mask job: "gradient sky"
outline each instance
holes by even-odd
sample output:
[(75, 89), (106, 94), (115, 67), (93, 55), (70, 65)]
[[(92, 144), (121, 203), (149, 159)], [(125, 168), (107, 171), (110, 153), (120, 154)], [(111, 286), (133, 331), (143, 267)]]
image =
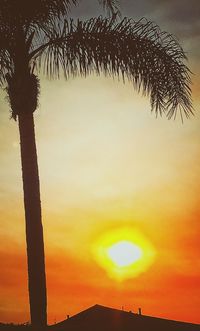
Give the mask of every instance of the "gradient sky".
[[(199, 112), (200, 98), (199, 58), (200, 54), (200, 0), (121, 0), (122, 15), (137, 19), (143, 16), (158, 23), (162, 29), (175, 35), (187, 53), (190, 67), (193, 72), (193, 96), (195, 116), (181, 124), (180, 119), (169, 121), (151, 114), (149, 100), (137, 94), (131, 85), (101, 77), (91, 76), (86, 79), (75, 78), (68, 81), (48, 81), (42, 78), (40, 106), (35, 115), (41, 185), (44, 232), (45, 236), (49, 323), (53, 323), (97, 303), (118, 308), (136, 311), (141, 306), (145, 314), (200, 323), (198, 311), (200, 304), (200, 250), (199, 241), (200, 221), (200, 116)], [(29, 320), (29, 311), (27, 287), (24, 220), (18, 128), (15, 122), (9, 119), (9, 109), (2, 91), (0, 109), (0, 239), (1, 243), (0, 252), (1, 267), (0, 280), (0, 322), (23, 322)], [(92, 254), (92, 245), (101, 235), (125, 226), (139, 229), (154, 246), (157, 253), (155, 261), (148, 270), (138, 276), (121, 282), (113, 281), (95, 260)], [(94, 16), (101, 11), (94, 1), (87, 0), (72, 14), (83, 18)]]

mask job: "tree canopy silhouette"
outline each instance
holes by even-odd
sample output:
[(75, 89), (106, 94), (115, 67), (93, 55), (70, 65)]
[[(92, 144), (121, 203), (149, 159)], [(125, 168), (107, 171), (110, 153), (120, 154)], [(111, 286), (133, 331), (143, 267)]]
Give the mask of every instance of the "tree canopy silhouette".
[(45, 74), (52, 78), (59, 78), (61, 73), (66, 77), (79, 75), (85, 76), (93, 72), (129, 80), (138, 91), (142, 90), (144, 94), (150, 96), (152, 110), (160, 114), (164, 113), (170, 118), (176, 115), (177, 111), (188, 117), (192, 111), (190, 83), (190, 71), (185, 63), (186, 55), (181, 47), (174, 37), (167, 33), (161, 31), (157, 25), (144, 19), (137, 21), (126, 18), (121, 19), (118, 2), (114, 0), (102, 0), (98, 1), (108, 13), (107, 19), (102, 16), (85, 21), (69, 19), (71, 6), (77, 5), (79, 1), (73, 0), (0, 0), (0, 86), (6, 88), (13, 118), (19, 122), (23, 183), (26, 226), (26, 231), (29, 289), (31, 320), (33, 326), (45, 326), (47, 322), (46, 305), (46, 286), (44, 252), (43, 233), (41, 217), (41, 210), (39, 180), (33, 114), (37, 107), (39, 94), (39, 73)]

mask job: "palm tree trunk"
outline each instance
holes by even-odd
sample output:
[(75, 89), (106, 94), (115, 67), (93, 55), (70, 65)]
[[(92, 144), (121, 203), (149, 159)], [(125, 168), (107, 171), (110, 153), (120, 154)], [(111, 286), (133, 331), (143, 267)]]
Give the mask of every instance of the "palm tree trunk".
[(38, 328), (47, 326), (47, 304), (46, 287), (45, 264), (44, 250), (43, 231), (41, 216), (41, 207), (40, 196), (39, 177), (37, 159), (37, 155), (35, 138), (34, 121), (33, 114), (30, 112), (22, 112), (18, 115), (21, 150), (22, 174), (23, 179), (24, 201), (25, 210), (26, 232), (27, 253), (28, 271), (28, 275), (29, 297), (30, 303), (31, 325)]

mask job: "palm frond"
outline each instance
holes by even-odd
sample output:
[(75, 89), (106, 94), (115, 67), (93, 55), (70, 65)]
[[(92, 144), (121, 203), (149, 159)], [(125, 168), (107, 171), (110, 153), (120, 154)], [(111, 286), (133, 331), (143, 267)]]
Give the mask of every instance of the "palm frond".
[(53, 19), (60, 18), (62, 15), (63, 17), (67, 15), (70, 9), (71, 5), (76, 5), (78, 1), (76, 0), (36, 0), (32, 1), (16, 0), (0, 0), (0, 21), (7, 22), (8, 26), (16, 26), (19, 24), (36, 23), (40, 22), (45, 22), (52, 18)]
[(120, 9), (119, 1), (117, 0), (98, 0), (101, 5), (103, 5), (104, 11), (105, 9), (108, 13), (108, 15), (112, 17), (115, 16), (117, 17), (118, 16), (120, 17), (121, 16)]
[(31, 55), (37, 62), (39, 67), (43, 67), (47, 75), (51, 77), (58, 77), (60, 72), (64, 72), (66, 78), (71, 75), (75, 76), (78, 75), (86, 76), (92, 72), (99, 74), (102, 72), (106, 75), (122, 77), (130, 80), (138, 91), (142, 90), (145, 95), (150, 95), (151, 104), (151, 108), (158, 114), (166, 113), (169, 118), (176, 115), (177, 109), (187, 117), (192, 113), (191, 93), (190, 84), (190, 72), (184, 61), (186, 60), (186, 56), (179, 44), (171, 35), (165, 32), (161, 32), (157, 25), (143, 19), (137, 22), (126, 18), (118, 23), (113, 19), (104, 19), (100, 17), (83, 22), (79, 20), (75, 23), (72, 19), (70, 22), (65, 21), (64, 27), (57, 26), (46, 35), (46, 44), (33, 51)]
[(10, 58), (10, 56), (7, 50), (1, 49), (0, 50), (0, 87), (1, 87), (5, 86), (6, 80), (7, 75), (12, 73), (13, 71), (13, 64)]

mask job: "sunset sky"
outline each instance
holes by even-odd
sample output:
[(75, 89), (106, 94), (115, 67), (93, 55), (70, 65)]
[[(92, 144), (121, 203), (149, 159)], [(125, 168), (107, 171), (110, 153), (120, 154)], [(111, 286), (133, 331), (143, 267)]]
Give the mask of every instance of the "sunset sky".
[[(35, 112), (35, 117), (45, 241), (48, 297), (48, 322), (54, 323), (97, 303), (116, 308), (135, 311), (141, 306), (144, 314), (179, 320), (200, 323), (199, 309), (200, 303), (200, 247), (199, 243), (200, 223), (200, 68), (200, 4), (199, 0), (120, 0), (122, 15), (137, 19), (144, 17), (157, 23), (161, 28), (176, 36), (186, 52), (189, 60), (189, 66), (192, 71), (194, 116), (182, 123), (179, 117), (175, 120), (168, 120), (164, 117), (158, 118), (151, 112), (149, 100), (136, 93), (131, 84), (108, 78), (92, 75), (86, 79), (80, 78), (56, 81), (49, 81), (41, 76), (41, 93), (39, 109)], [(0, 322), (24, 322), (29, 320), (29, 305), (28, 300), (24, 214), (18, 127), (16, 122), (10, 119), (9, 108), (5, 98), (5, 93), (1, 91), (0, 118), (0, 257), (1, 264), (0, 283)], [(152, 249), (153, 254), (150, 262), (136, 272), (127, 273), (128, 277), (116, 277), (106, 262), (102, 264), (94, 250), (98, 247), (118, 238), (118, 233), (137, 233), (145, 250)], [(88, 18), (100, 14), (101, 9), (95, 0), (82, 0), (82, 4), (72, 13), (75, 17)]]

